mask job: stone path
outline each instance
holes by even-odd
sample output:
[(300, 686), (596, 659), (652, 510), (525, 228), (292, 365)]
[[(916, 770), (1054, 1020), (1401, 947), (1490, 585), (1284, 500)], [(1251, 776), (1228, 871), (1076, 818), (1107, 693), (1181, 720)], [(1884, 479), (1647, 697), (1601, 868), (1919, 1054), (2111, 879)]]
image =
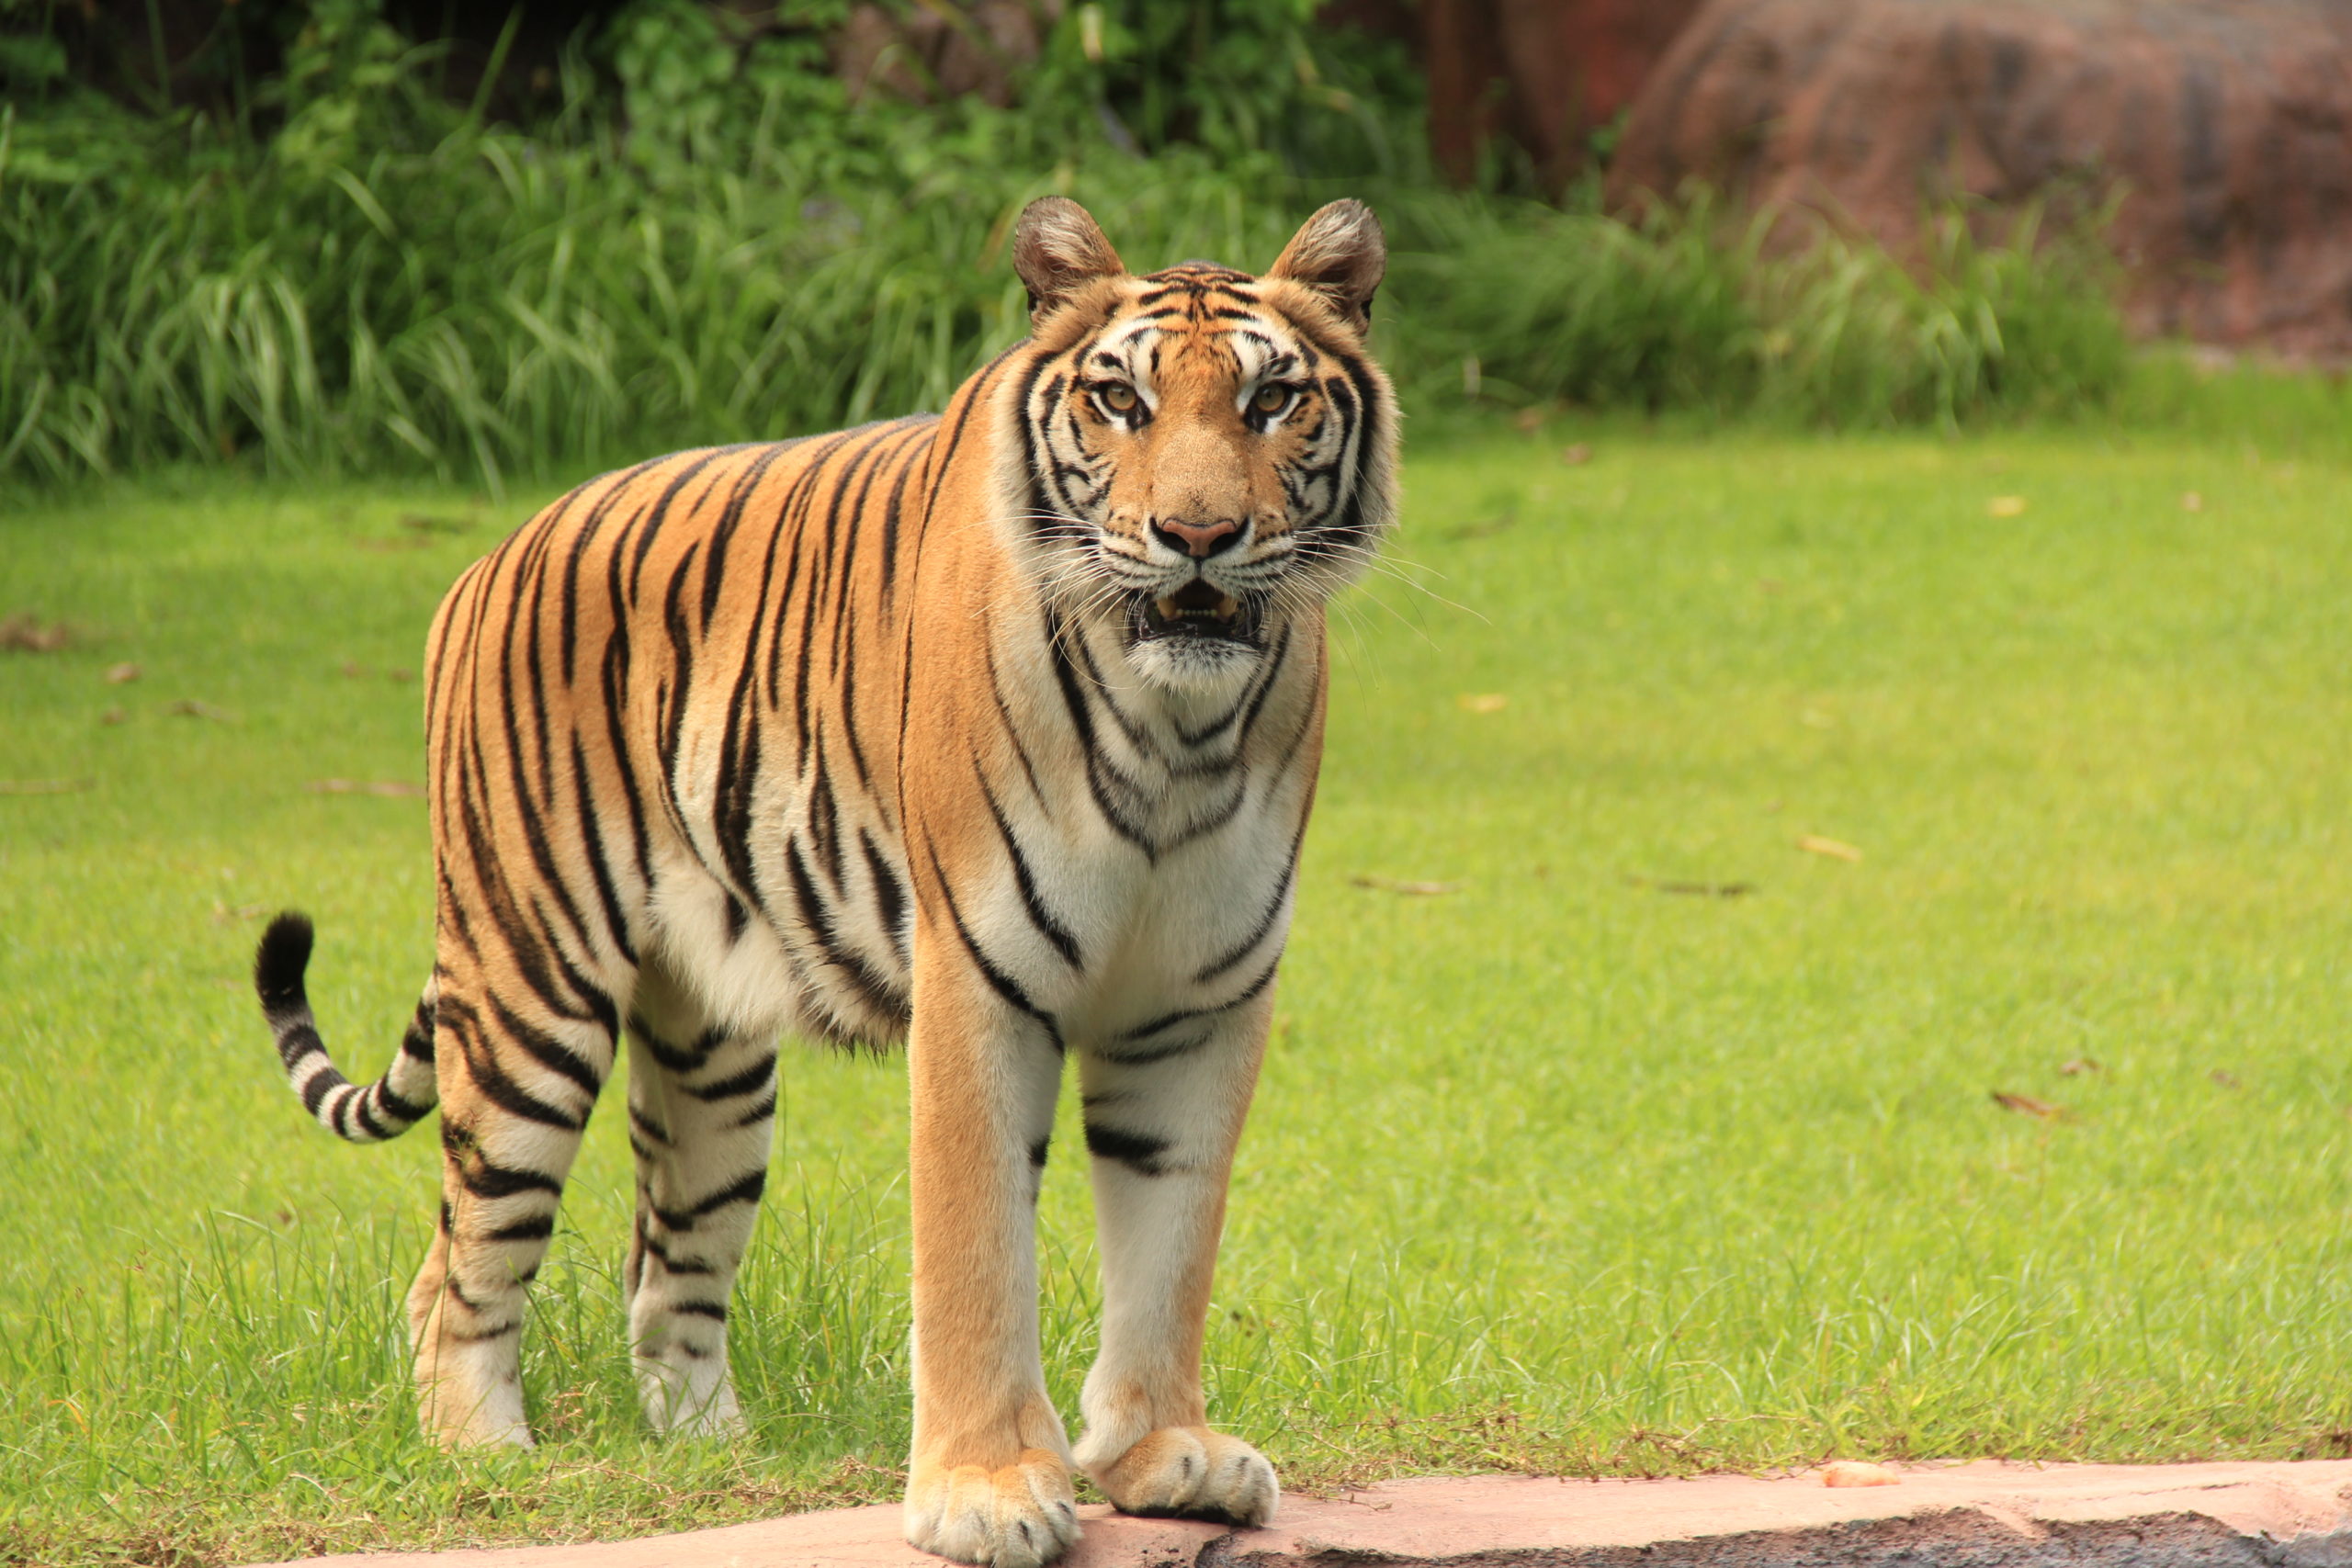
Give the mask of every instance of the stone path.
[[(1577, 1481), (1505, 1477), (1403, 1480), (1326, 1498), (1287, 1496), (1271, 1527), (1258, 1530), (1121, 1517), (1093, 1506), (1067, 1568), (1721, 1568), (1912, 1564), (1917, 1568), (2039, 1568), (2039, 1564), (2292, 1568), (2352, 1568), (2352, 1461), (2146, 1466), (2030, 1466), (1995, 1461), (1894, 1467), (1899, 1484), (1828, 1486), (1819, 1472), (1786, 1477)], [(314, 1568), (935, 1568), (942, 1561), (913, 1551), (899, 1539), (899, 1508), (884, 1506), (795, 1516), (724, 1529), (614, 1543), (309, 1559)]]

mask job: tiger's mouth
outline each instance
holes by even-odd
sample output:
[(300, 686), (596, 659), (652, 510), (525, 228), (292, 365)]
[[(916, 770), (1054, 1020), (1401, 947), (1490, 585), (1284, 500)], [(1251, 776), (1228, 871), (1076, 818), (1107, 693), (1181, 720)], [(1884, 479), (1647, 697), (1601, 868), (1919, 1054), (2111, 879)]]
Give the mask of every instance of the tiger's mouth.
[(1261, 615), (1256, 594), (1237, 598), (1198, 576), (1174, 592), (1160, 596), (1139, 595), (1135, 603), (1134, 620), (1137, 638), (1189, 638), (1255, 645)]

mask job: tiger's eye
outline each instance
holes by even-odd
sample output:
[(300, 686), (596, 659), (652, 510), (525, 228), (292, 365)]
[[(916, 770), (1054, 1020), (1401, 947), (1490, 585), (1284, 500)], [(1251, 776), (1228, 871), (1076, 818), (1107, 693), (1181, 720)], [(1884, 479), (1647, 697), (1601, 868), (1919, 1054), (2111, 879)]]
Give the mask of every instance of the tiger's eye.
[(1136, 391), (1130, 386), (1121, 383), (1110, 383), (1100, 389), (1099, 395), (1103, 405), (1113, 412), (1124, 414), (1131, 412), (1136, 407), (1139, 400)]
[(1290, 401), (1290, 389), (1279, 383), (1268, 383), (1261, 386), (1252, 400), (1252, 408), (1262, 414), (1272, 415), (1280, 412)]

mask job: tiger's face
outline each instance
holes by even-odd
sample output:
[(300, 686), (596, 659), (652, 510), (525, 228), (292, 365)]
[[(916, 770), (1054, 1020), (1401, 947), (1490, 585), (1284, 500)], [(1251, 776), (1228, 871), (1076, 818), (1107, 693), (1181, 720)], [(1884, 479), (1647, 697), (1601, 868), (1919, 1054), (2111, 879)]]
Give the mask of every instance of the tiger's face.
[(1139, 672), (1153, 684), (1181, 691), (1246, 681), (1283, 621), (1315, 610), (1363, 568), (1392, 512), (1395, 414), (1387, 382), (1363, 350), (1370, 299), (1385, 261), (1376, 222), (1360, 204), (1346, 201), (1318, 212), (1263, 278), (1198, 262), (1137, 278), (1126, 274), (1080, 209), (1047, 214), (1061, 268), (1015, 251), (1036, 305), (1035, 358), (1023, 382), (1029, 526), (1043, 548), (1046, 582), (1065, 614), (1114, 630)]

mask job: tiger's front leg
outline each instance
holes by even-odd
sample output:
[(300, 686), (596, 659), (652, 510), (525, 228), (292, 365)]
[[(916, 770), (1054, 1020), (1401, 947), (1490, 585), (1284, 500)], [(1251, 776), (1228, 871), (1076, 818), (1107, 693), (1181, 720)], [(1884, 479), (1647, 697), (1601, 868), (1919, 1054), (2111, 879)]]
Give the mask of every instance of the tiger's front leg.
[(1035, 1249), (1035, 1202), (1060, 1076), (1062, 1047), (1051, 1019), (1023, 1009), (993, 987), (959, 938), (961, 917), (943, 908), (933, 929), (919, 929), (909, 1051), (912, 1117), (910, 1163), (914, 1392), (913, 1440), (905, 1507), (906, 1538), (919, 1548), (989, 1568), (1032, 1568), (1057, 1558), (1079, 1535), (1067, 1435), (1045, 1389), (1039, 1348)]
[(1208, 1427), (1199, 1364), (1233, 1156), (1260, 1068), (1271, 1011), (1271, 994), (1262, 990), (1239, 1007), (1203, 1018), (1179, 1019), (1140, 1038), (1116, 1039), (1081, 1056), (1080, 1079), (1097, 1216), (1104, 1303), (1100, 1353), (1080, 1394), (1086, 1429), (1076, 1451), (1076, 1461), (1124, 1513), (1256, 1525), (1271, 1517), (1280, 1493), (1273, 1470), (1254, 1447)]

